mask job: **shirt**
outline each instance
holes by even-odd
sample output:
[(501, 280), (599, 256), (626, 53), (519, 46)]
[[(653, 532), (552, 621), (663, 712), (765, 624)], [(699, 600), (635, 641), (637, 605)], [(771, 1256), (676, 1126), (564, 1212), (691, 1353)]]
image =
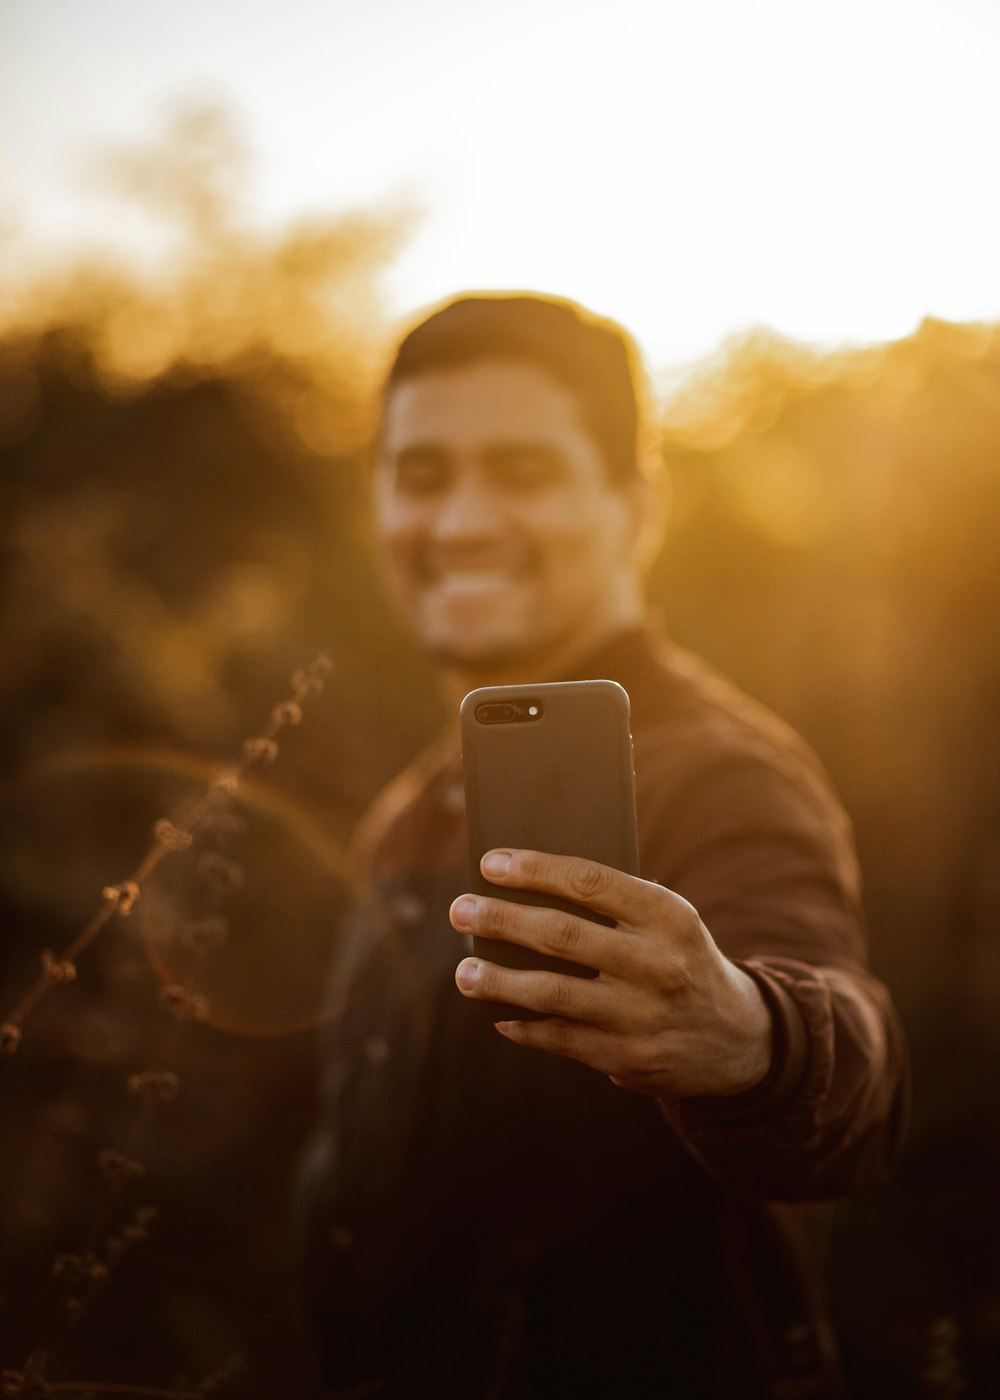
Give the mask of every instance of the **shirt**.
[(672, 888), (693, 904), (721, 950), (755, 978), (774, 1018), (774, 1058), (764, 1082), (743, 1095), (666, 1104), (622, 1089), (582, 1064), (511, 1045), (454, 989), (454, 967), (467, 950), (447, 920), (448, 905), (468, 887), (458, 728), (450, 729), (379, 798), (358, 835), (361, 894), (334, 961), (335, 1015), (327, 1035), (324, 1110), (306, 1190), (312, 1308), (333, 1394), (371, 1385), (371, 1394), (521, 1400), (602, 1397), (825, 1397), (840, 1394), (836, 1349), (822, 1291), (828, 1198), (885, 1178), (898, 1149), (906, 1116), (906, 1050), (887, 992), (866, 968), (858, 874), (849, 825), (816, 758), (791, 729), (690, 655), (644, 628), (619, 635), (568, 677), (617, 679), (631, 698), (641, 876)]

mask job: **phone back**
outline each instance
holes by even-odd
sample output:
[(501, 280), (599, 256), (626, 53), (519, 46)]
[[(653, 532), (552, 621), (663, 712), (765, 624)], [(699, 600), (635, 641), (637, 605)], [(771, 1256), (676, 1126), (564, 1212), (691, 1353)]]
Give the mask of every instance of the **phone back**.
[[(614, 681), (594, 680), (519, 686), (488, 687), (471, 692), (461, 704), (461, 726), (471, 885), (476, 893), (542, 906), (563, 908), (603, 924), (612, 922), (576, 905), (547, 894), (503, 889), (485, 880), (478, 867), (482, 854), (496, 846), (517, 847), (587, 858), (638, 875), (633, 766), (627, 692)], [(517, 967), (550, 968), (587, 977), (594, 970), (497, 941), (476, 939), (475, 952), (491, 961)], [(525, 1011), (507, 1007), (504, 1012), (524, 1017)]]

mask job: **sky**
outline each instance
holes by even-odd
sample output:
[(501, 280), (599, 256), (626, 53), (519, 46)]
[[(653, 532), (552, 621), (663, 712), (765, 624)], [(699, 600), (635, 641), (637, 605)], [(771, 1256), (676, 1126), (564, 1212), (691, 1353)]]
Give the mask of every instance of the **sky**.
[(415, 230), (385, 279), (390, 311), (398, 316), (461, 289), (529, 287), (571, 296), (629, 325), (657, 369), (694, 363), (732, 336), (758, 325), (818, 346), (861, 343), (908, 335), (926, 314), (954, 320), (1000, 320), (1000, 183), (996, 176), (1000, 107), (1000, 0), (207, 0), (0, 0), (0, 219), (13, 249), (48, 254), (94, 242), (137, 256), (156, 246), (150, 228), (87, 179), (98, 151), (155, 138), (172, 103), (208, 99), (226, 104), (257, 154), (248, 205), (262, 225), (382, 203), (408, 202), (421, 210)]

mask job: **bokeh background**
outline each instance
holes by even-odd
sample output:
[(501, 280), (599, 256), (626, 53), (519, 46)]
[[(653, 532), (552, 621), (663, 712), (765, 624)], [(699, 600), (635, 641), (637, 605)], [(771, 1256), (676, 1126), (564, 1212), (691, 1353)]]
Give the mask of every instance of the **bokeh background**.
[[(129, 919), (117, 918), (26, 1022), (18, 1053), (0, 1060), (0, 1358), (18, 1368), (47, 1331), (57, 1255), (84, 1251), (103, 1187), (98, 1153), (129, 1147), (147, 1168), (116, 1203), (116, 1217), (153, 1203), (160, 1214), (49, 1365), (53, 1379), (192, 1387), (242, 1356), (219, 1394), (288, 1398), (306, 1393), (287, 1229), (288, 1180), (310, 1120), (323, 969), (347, 885), (343, 849), (366, 802), (446, 719), (427, 672), (388, 612), (368, 551), (362, 472), (376, 386), (399, 322), (418, 305), (463, 286), (532, 286), (576, 297), (628, 323), (645, 343), (659, 391), (658, 422), (673, 487), (671, 526), (650, 590), (671, 631), (801, 728), (826, 763), (854, 819), (866, 878), (872, 961), (894, 993), (911, 1042), (916, 1099), (907, 1154), (893, 1183), (840, 1205), (830, 1273), (853, 1396), (990, 1397), (1000, 1388), (1000, 1122), (1000, 338), (1000, 212), (990, 154), (1000, 106), (1000, 15), (993, 4), (685, 4), (395, 5), (175, 6), (9, 2), (0, 14), (6, 149), (0, 184), (5, 252), (0, 275), (0, 1021), (34, 978), (43, 950), (60, 951), (145, 853), (157, 818), (178, 818), (289, 693), (289, 675), (322, 650), (332, 662), (325, 686), (192, 850), (165, 859)], [(207, 1018), (181, 1024), (164, 1009), (158, 989), (187, 975), (178, 926), (224, 917), (230, 936), (199, 960)], [(180, 1088), (136, 1133), (130, 1074), (166, 1066)]]

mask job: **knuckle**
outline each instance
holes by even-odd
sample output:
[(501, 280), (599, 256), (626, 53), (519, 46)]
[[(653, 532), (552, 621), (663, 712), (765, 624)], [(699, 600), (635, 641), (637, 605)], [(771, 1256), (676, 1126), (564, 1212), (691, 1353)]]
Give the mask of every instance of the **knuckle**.
[(655, 1064), (660, 1049), (659, 1038), (652, 1034), (638, 1038), (633, 1050), (631, 1072), (633, 1077), (639, 1079), (648, 1077)]
[(661, 985), (672, 994), (678, 994), (684, 992), (690, 984), (691, 980), (690, 974), (685, 960), (675, 956), (668, 960), (661, 970)]
[(693, 905), (676, 891), (658, 883), (647, 881), (638, 882), (643, 916), (653, 923), (663, 924), (680, 933), (686, 932), (692, 922), (698, 923), (698, 915)]
[[(577, 998), (574, 1019), (582, 1022), (598, 1024), (602, 1017), (603, 1006), (599, 999), (593, 996), (584, 995)], [(575, 979), (580, 986), (591, 986), (589, 980)]]
[(616, 1077), (633, 1085), (648, 1077), (653, 1059), (654, 1051), (652, 1042), (644, 1038), (640, 1038), (629, 1044), (628, 1048), (619, 1059), (615, 1069)]
[(609, 869), (594, 862), (585, 860), (576, 860), (569, 870), (569, 883), (573, 893), (585, 900), (601, 894), (607, 891), (612, 876)]
[(639, 881), (636, 886), (637, 910), (638, 917), (643, 921), (653, 925), (672, 918), (673, 900), (676, 896), (664, 886), (650, 881)]
[(544, 998), (547, 1008), (557, 1012), (566, 1010), (572, 1002), (572, 989), (568, 978), (555, 974), (548, 974), (545, 979), (544, 990)]
[(682, 897), (673, 893), (673, 923), (679, 936), (692, 944), (703, 941), (703, 928), (700, 917), (695, 907)]
[(675, 951), (661, 946), (650, 950), (642, 960), (640, 971), (645, 982), (653, 990), (671, 996), (682, 992), (690, 985), (691, 978), (686, 959)]
[(559, 1020), (548, 1022), (547, 1031), (549, 1047), (554, 1053), (566, 1055), (570, 1047), (570, 1035), (568, 1026)]
[(572, 916), (558, 911), (552, 911), (546, 918), (543, 931), (546, 942), (557, 953), (570, 956), (575, 952), (579, 945), (581, 937), (581, 929)]

